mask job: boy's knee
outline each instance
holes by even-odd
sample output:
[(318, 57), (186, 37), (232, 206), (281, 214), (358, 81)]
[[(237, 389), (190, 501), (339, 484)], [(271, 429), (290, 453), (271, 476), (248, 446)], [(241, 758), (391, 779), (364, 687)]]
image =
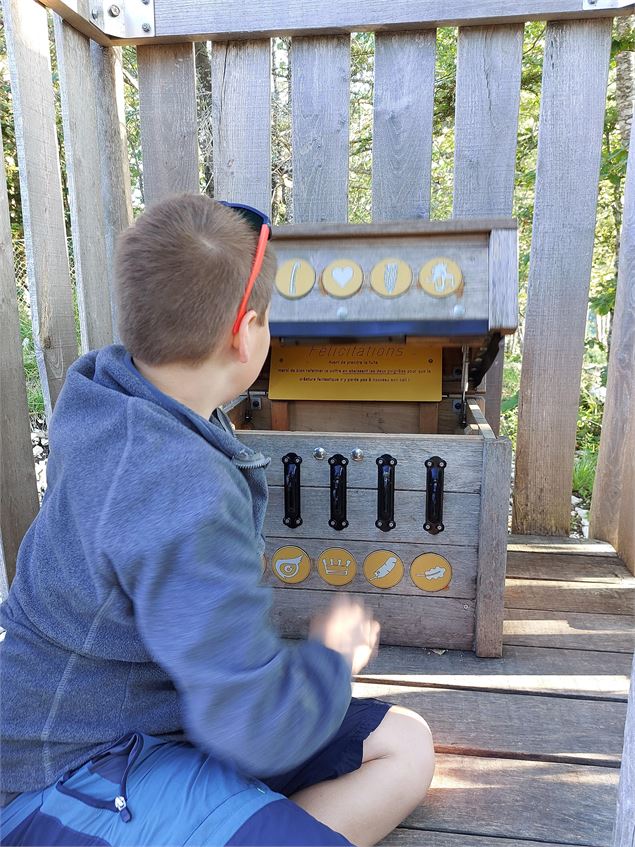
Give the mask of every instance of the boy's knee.
[(418, 713), (400, 706), (392, 706), (386, 714), (377, 731), (375, 750), (377, 757), (392, 756), (398, 761), (398, 772), (404, 776), (404, 791), (412, 792), (414, 805), (420, 803), (429, 788), (434, 774), (435, 764), (435, 755), (432, 735), (429, 725)]

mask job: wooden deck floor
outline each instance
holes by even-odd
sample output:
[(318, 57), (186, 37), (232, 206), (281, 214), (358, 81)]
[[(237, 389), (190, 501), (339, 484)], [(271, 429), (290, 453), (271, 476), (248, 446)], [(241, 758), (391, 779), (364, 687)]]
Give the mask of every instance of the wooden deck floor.
[(478, 659), (470, 653), (449, 651), (442, 654), (414, 648), (385, 647), (355, 684), (355, 696), (378, 696), (421, 712), (432, 728), (437, 752), (437, 771), (426, 801), (382, 844), (403, 847), (489, 847), (579, 845), (602, 847), (611, 843), (632, 654), (635, 648), (635, 580), (608, 546), (591, 542), (548, 544), (537, 539), (512, 539), (509, 550), (504, 657), (498, 660)]

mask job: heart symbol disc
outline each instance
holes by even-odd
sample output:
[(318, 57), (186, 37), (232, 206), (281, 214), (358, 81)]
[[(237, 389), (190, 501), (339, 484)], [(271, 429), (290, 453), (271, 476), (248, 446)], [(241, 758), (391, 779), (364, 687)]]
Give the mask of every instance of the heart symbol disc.
[(346, 267), (337, 267), (333, 268), (332, 273), (332, 277), (338, 284), (342, 289), (346, 286), (351, 279), (353, 275), (353, 269), (350, 267), (344, 266)]

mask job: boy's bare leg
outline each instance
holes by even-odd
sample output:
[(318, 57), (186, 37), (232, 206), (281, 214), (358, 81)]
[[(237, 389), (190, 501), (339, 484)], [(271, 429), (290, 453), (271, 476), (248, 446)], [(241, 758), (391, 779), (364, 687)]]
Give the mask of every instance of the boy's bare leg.
[(398, 706), (392, 706), (378, 727), (364, 740), (362, 765), (357, 771), (303, 789), (289, 798), (316, 818), (361, 847), (368, 847), (377, 843), (403, 821), (422, 800), (431, 782), (434, 771), (434, 753), (431, 734), (427, 723), (416, 713)]

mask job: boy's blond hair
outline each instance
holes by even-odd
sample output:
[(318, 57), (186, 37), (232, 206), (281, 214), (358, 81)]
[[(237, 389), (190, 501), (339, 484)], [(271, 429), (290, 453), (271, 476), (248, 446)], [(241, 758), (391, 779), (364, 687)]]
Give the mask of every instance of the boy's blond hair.
[[(204, 195), (184, 194), (169, 198), (149, 208), (119, 238), (116, 265), (116, 292), (119, 331), (122, 341), (132, 356), (153, 365), (175, 362), (200, 363), (213, 352), (234, 321), (250, 273), (259, 234), (236, 212)], [(248, 308), (255, 310), (262, 325), (271, 297), (276, 264), (274, 252), (268, 244), (261, 270), (249, 299)]]

